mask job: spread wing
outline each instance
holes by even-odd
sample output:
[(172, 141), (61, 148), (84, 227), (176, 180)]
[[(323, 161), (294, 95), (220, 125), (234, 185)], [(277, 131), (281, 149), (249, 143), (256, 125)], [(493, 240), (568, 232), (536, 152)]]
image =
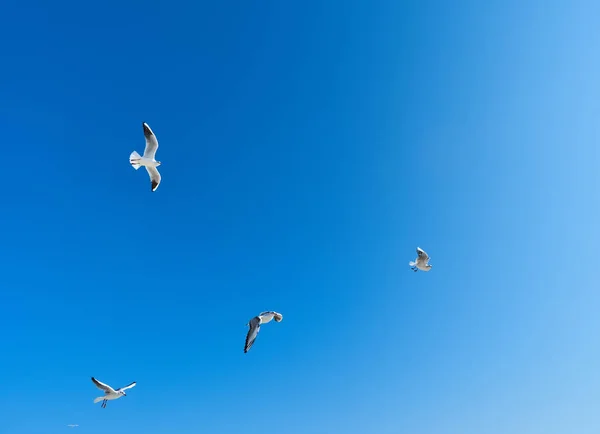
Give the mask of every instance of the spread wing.
[(156, 167), (147, 167), (146, 165), (146, 169), (149, 175), (151, 182), (151, 191), (155, 191), (158, 187), (161, 181), (161, 176)]
[(143, 157), (147, 158), (154, 159), (158, 146), (158, 142), (156, 137), (153, 132), (148, 125), (144, 121), (143, 126), (144, 135), (146, 140), (146, 145)]
[(116, 393), (116, 391), (111, 387), (97, 380), (93, 377), (91, 377), (91, 378), (93, 382), (96, 386), (97, 387), (102, 390), (107, 394), (112, 393)]
[(245, 344), (244, 353), (247, 353), (254, 343), (256, 339), (258, 333), (260, 329), (260, 320), (258, 316), (252, 319), (249, 324), (249, 330), (247, 335)]
[(418, 257), (425, 260), (429, 259), (429, 257), (427, 253), (421, 249), (419, 248), (417, 248)]
[(136, 385), (136, 382), (135, 381), (130, 384), (117, 390), (118, 391), (122, 391), (132, 388)]

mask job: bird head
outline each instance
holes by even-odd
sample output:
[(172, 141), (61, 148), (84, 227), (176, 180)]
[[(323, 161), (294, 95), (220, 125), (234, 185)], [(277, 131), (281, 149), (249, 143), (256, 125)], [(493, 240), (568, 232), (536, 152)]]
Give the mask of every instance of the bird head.
[(156, 162), (158, 167), (159, 166), (161, 165), (161, 162), (159, 161)]
[(124, 391), (120, 391), (120, 392), (123, 396), (127, 396), (125, 392)]

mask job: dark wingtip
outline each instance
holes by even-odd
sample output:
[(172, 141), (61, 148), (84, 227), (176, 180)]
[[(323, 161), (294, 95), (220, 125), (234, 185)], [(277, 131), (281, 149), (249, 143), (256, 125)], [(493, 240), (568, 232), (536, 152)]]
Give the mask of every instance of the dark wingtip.
[(153, 132), (152, 131), (147, 123), (143, 122), (143, 127), (144, 135), (148, 137), (153, 136)]

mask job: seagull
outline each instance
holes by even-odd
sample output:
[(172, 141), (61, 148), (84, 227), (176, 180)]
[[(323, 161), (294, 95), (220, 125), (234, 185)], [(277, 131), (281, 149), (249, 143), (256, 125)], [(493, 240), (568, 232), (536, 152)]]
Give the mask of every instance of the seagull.
[(146, 140), (146, 145), (143, 157), (138, 154), (137, 151), (133, 151), (130, 156), (130, 163), (136, 171), (142, 166), (145, 166), (151, 181), (151, 191), (155, 191), (158, 187), (161, 181), (161, 177), (157, 169), (161, 162), (155, 160), (155, 156), (158, 146), (158, 142), (153, 132), (150, 128), (144, 121), (143, 126), (144, 135)]
[(411, 268), (415, 273), (419, 269), (423, 271), (429, 271), (432, 267), (432, 265), (428, 264), (429, 258), (428, 254), (418, 246), (416, 250), (418, 255), (415, 262), (408, 262)]
[(70, 424), (68, 425), (66, 426), (70, 428), (78, 427), (80, 425), (76, 424)]
[(255, 341), (261, 325), (270, 322), (273, 318), (277, 322), (281, 322), (283, 318), (281, 314), (273, 311), (267, 311), (261, 313), (257, 316), (253, 318), (245, 325), (250, 327), (249, 328), (245, 343), (244, 353), (247, 353), (253, 345)]
[(114, 400), (127, 395), (124, 391), (135, 386), (136, 382), (135, 381), (128, 385), (124, 387), (115, 390), (111, 387), (97, 380), (93, 377), (90, 378), (97, 387), (105, 392), (105, 395), (94, 399), (94, 403), (99, 403), (97, 402), (103, 401), (101, 407), (106, 408), (107, 402), (109, 400)]

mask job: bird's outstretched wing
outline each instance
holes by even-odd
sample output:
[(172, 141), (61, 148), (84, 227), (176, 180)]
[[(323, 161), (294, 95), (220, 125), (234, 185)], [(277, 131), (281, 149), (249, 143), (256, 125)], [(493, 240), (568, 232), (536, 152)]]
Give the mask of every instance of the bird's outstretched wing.
[(133, 382), (126, 386), (118, 389), (117, 392), (119, 391), (123, 391), (134, 387), (136, 384), (135, 380), (134, 382)]
[(155, 191), (158, 187), (161, 181), (161, 176), (156, 167), (147, 167), (146, 165), (146, 169), (149, 175), (151, 182), (151, 191)]
[(96, 386), (97, 387), (102, 390), (106, 393), (116, 393), (116, 391), (111, 387), (97, 380), (93, 377), (91, 377), (91, 378), (93, 382)]
[(143, 157), (147, 158), (154, 159), (158, 146), (158, 142), (156, 137), (153, 132), (150, 128), (147, 123), (143, 122), (143, 128), (144, 134), (146, 141), (146, 145)]
[(418, 257), (421, 259), (425, 259), (425, 260), (429, 259), (428, 255), (425, 251), (420, 248), (417, 248)]
[(245, 343), (244, 353), (247, 353), (254, 343), (256, 339), (258, 333), (260, 329), (260, 318), (257, 316), (252, 319), (249, 324), (249, 331), (248, 331)]

